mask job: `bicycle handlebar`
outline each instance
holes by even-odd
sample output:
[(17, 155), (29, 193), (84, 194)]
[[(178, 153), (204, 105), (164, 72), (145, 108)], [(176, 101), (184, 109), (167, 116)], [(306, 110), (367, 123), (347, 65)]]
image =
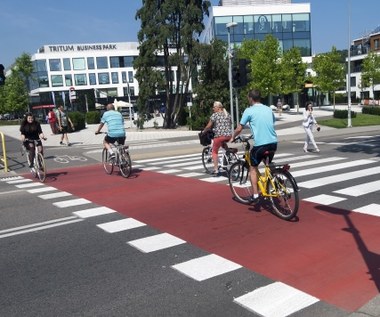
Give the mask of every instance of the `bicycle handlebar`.
[(243, 137), (240, 135), (235, 138), (232, 142), (234, 143), (241, 142), (249, 142), (247, 141), (253, 138), (253, 135), (251, 134), (248, 136), (243, 136)]

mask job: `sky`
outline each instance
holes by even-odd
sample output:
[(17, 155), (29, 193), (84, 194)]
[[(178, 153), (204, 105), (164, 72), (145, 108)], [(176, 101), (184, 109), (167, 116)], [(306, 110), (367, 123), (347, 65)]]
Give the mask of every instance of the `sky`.
[[(1, 0), (0, 17), (0, 63), (7, 68), (23, 53), (35, 54), (42, 45), (57, 44), (70, 44), (105, 43), (137, 41), (137, 33), (140, 28), (140, 21), (135, 19), (136, 12), (142, 5), (142, 0), (109, 0), (105, 1), (73, 0), (35, 0), (31, 1), (19, 0)], [(347, 49), (350, 41), (359, 38), (373, 30), (380, 25), (379, 0), (292, 0), (293, 3), (311, 3), (312, 35), (312, 48), (313, 54), (331, 51), (332, 45), (339, 49)], [(213, 5), (217, 5), (220, 0), (211, 0)]]

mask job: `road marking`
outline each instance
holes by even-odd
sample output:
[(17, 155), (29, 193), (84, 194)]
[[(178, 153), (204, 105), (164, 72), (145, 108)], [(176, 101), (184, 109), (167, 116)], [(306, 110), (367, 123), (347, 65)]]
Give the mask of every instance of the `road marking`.
[(319, 299), (283, 283), (279, 282), (276, 282), (257, 289), (240, 297), (235, 298), (234, 302), (251, 311), (261, 316), (270, 316), (283, 317), (288, 316), (320, 301)]
[(196, 153), (198, 154), (190, 154), (178, 156), (163, 157), (159, 158), (152, 159), (138, 160), (135, 162), (140, 163), (147, 163), (158, 162), (172, 159), (176, 159), (176, 160), (189, 157), (194, 157), (198, 156), (199, 158), (200, 153)]
[(81, 198), (77, 198), (79, 199), (74, 199), (63, 201), (53, 203), (53, 205), (60, 208), (64, 208), (69, 207), (81, 205), (91, 203), (91, 201)]
[(205, 174), (203, 173), (192, 172), (190, 173), (180, 174), (176, 176), (185, 177), (193, 177), (202, 176)]
[(146, 226), (146, 224), (132, 218), (125, 218), (127, 219), (123, 219), (115, 221), (99, 224), (97, 226), (107, 232), (112, 233), (119, 232), (136, 228), (143, 226)]
[(81, 218), (87, 218), (102, 215), (113, 213), (116, 213), (116, 211), (107, 207), (94, 207), (96, 208), (91, 208), (75, 212), (72, 213)]
[(19, 179), (15, 180), (7, 181), (8, 184), (18, 184), (32, 182), (32, 180), (31, 179), (27, 179), (23, 178), (24, 179)]
[(174, 265), (172, 267), (183, 274), (197, 281), (201, 281), (220, 275), (236, 270), (243, 266), (228, 260), (215, 254), (211, 254), (202, 257), (193, 259), (185, 262)]
[(159, 173), (166, 174), (177, 173), (182, 171), (183, 170), (173, 169), (164, 169), (166, 170), (162, 170), (158, 171)]
[(351, 167), (357, 167), (362, 165), (375, 163), (377, 162), (373, 160), (361, 159), (363, 160), (359, 160), (336, 164), (330, 165), (326, 165), (319, 167), (308, 169), (297, 171), (292, 171), (292, 173), (293, 177), (308, 176), (314, 174), (325, 172), (329, 172), (334, 171), (339, 169), (343, 169)]
[(339, 190), (334, 191), (334, 193), (342, 194), (351, 196), (356, 197), (374, 192), (379, 191), (380, 189), (380, 180), (379, 180), (371, 182), (367, 182), (363, 184), (358, 185), (349, 187)]
[(38, 182), (32, 182), (30, 183), (22, 184), (14, 185), (18, 188), (25, 188), (36, 187), (43, 186), (43, 184)]
[(298, 183), (299, 188), (300, 187), (309, 188), (314, 188), (322, 186), (324, 186), (328, 184), (336, 183), (349, 180), (372, 175), (380, 173), (380, 167), (378, 166), (376, 167), (363, 169), (363, 170), (354, 171), (341, 174), (336, 174), (331, 176), (314, 179), (307, 181)]
[(17, 235), (43, 230), (55, 227), (69, 224), (81, 221), (83, 220), (73, 216), (69, 216), (71, 217), (66, 217), (52, 220), (23, 226), (2, 230), (0, 232), (0, 238), (4, 238)]
[(306, 198), (305, 198), (302, 200), (324, 205), (329, 205), (342, 201), (346, 200), (346, 198), (339, 197), (323, 194), (315, 196), (312, 197)]
[(134, 247), (142, 252), (147, 253), (156, 251), (168, 248), (185, 243), (185, 241), (172, 235), (168, 233), (159, 234), (152, 236), (148, 237), (134, 240), (126, 242), (130, 245)]
[(48, 186), (39, 188), (33, 189), (26, 190), (30, 193), (39, 193), (44, 192), (58, 190), (54, 187)]
[(51, 193), (48, 194), (40, 195), (38, 197), (45, 200), (50, 199), (58, 198), (63, 197), (70, 196), (73, 194), (63, 191), (59, 192)]
[(343, 160), (346, 158), (338, 157), (331, 157), (322, 159), (321, 158), (313, 160), (300, 162), (296, 163), (291, 163), (291, 167), (294, 168), (319, 164), (327, 163), (335, 161)]
[(19, 192), (24, 192), (24, 190), (20, 189), (19, 190), (15, 190), (3, 192), (0, 193), (0, 195), (7, 195)]
[(353, 210), (355, 212), (371, 215), (376, 216), (380, 216), (380, 205), (378, 204), (368, 204), (370, 205), (363, 206)]

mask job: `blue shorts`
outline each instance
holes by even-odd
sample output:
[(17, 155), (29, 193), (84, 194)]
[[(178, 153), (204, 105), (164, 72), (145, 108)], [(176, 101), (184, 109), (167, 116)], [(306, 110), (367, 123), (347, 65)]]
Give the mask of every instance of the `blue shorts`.
[(272, 143), (270, 144), (269, 144), (253, 147), (250, 154), (252, 167), (253, 166), (258, 166), (264, 158), (264, 154), (266, 151), (270, 151), (271, 153), (269, 156), (269, 163), (271, 162), (277, 149), (277, 143)]

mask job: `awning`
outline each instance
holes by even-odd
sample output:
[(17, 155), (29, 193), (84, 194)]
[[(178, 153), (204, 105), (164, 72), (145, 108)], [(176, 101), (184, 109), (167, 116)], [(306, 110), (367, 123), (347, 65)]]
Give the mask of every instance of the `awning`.
[(55, 105), (40, 105), (36, 106), (33, 106), (32, 108), (33, 110), (40, 109), (46, 109), (55, 108)]

